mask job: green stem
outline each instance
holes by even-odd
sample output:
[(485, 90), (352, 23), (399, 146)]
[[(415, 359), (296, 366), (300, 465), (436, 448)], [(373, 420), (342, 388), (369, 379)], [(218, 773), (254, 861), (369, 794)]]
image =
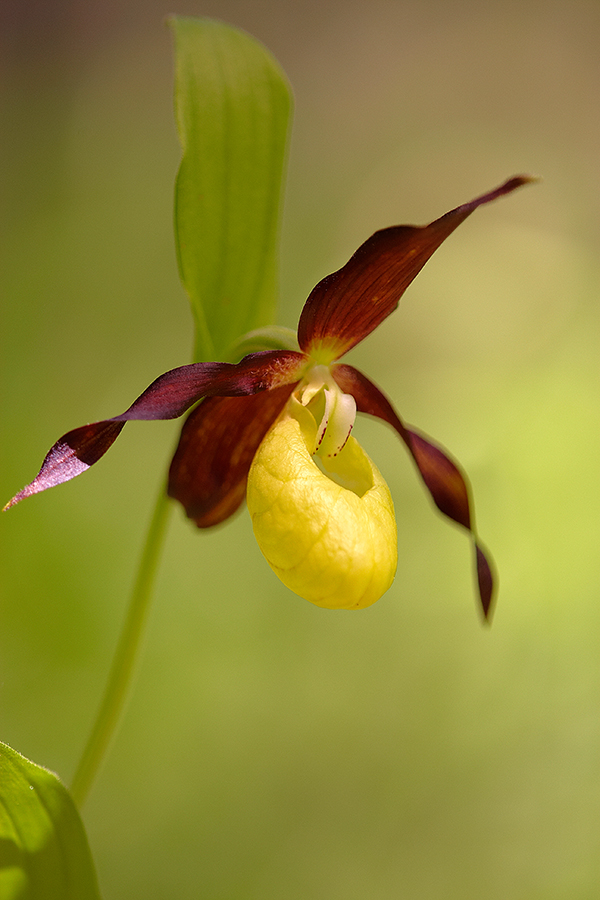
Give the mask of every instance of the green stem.
[(130, 601), (129, 608), (119, 640), (102, 702), (73, 780), (71, 794), (78, 808), (83, 804), (101, 765), (117, 726), (127, 698), (138, 659), (145, 631), (159, 558), (171, 506), (163, 484), (161, 488), (152, 517)]

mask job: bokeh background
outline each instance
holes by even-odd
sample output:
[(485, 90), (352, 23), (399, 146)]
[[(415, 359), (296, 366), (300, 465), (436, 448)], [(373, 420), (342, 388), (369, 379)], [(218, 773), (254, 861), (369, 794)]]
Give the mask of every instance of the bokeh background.
[[(139, 676), (118, 737), (83, 813), (106, 900), (363, 899), (588, 900), (600, 891), (600, 424), (599, 419), (600, 5), (582, 0), (347, 2), (229, 0), (168, 4), (162, 0), (3, 0), (1, 25), (2, 115), (2, 498), (7, 499), (35, 474), (50, 443), (70, 427), (120, 412), (157, 374), (191, 359), (192, 321), (177, 275), (172, 233), (172, 191), (179, 155), (172, 112), (172, 48), (164, 17), (173, 12), (214, 16), (246, 29), (272, 49), (291, 79), (297, 99), (282, 239), (280, 323), (293, 327), (308, 291), (380, 226), (428, 221), (519, 172), (541, 175), (544, 181), (475, 213), (437, 253), (404, 297), (400, 308), (352, 357), (395, 401), (402, 415), (448, 447), (465, 466), (473, 485), (480, 533), (493, 552), (501, 579), (492, 629), (483, 626), (476, 608), (468, 537), (434, 514), (401, 444), (385, 425), (362, 419), (355, 432), (388, 478), (398, 513), (400, 564), (394, 587), (373, 607), (357, 614), (322, 611), (289, 593), (272, 575), (254, 544), (246, 511), (221, 530), (200, 534), (174, 511)], [(94, 471), (1, 516), (0, 738), (70, 782), (103, 687), (152, 506), (177, 437), (178, 423), (135, 423)]]

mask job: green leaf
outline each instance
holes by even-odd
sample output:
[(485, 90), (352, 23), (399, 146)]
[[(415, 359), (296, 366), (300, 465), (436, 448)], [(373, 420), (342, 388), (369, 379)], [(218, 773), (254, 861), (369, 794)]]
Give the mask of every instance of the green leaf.
[(56, 775), (28, 760), (6, 745), (0, 742), (0, 899), (5, 900), (100, 900), (94, 868), (83, 825), (71, 797)]
[(246, 355), (257, 351), (283, 349), (299, 351), (299, 347), (296, 332), (291, 329), (281, 326), (272, 325), (254, 330), (238, 338), (230, 348), (227, 361), (238, 362)]
[(175, 40), (176, 66), (175, 100), (178, 127), (183, 153), (175, 190), (175, 229), (180, 276), (190, 298), (196, 326), (196, 360), (221, 359), (233, 342), (246, 332), (273, 323), (277, 294), (277, 250), (280, 214), (280, 200), (292, 97), (284, 74), (266, 48), (245, 33), (214, 20), (174, 17), (170, 21)]

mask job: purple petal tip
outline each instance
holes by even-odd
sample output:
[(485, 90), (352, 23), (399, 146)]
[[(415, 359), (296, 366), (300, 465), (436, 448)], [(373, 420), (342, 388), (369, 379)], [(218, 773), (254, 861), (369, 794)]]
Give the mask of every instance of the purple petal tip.
[(482, 610), (485, 619), (488, 624), (491, 620), (492, 605), (494, 590), (494, 580), (489, 562), (481, 548), (475, 544), (476, 557), (477, 579)]

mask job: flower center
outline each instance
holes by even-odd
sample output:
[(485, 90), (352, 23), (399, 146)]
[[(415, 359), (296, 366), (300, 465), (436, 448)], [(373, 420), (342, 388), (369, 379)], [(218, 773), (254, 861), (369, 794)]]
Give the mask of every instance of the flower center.
[(325, 458), (336, 456), (345, 445), (351, 432), (356, 416), (356, 403), (351, 395), (343, 393), (333, 378), (328, 366), (317, 364), (310, 369), (297, 392), (298, 401), (311, 412), (317, 424), (315, 448), (313, 453)]

